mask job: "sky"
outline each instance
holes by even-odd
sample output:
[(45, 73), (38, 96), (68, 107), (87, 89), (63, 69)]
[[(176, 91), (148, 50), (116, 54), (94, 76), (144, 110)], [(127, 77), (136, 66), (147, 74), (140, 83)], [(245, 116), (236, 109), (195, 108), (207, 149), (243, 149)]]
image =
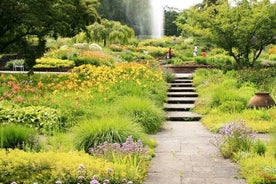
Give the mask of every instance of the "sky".
[[(161, 0), (163, 4), (163, 6), (169, 5), (167, 6), (172, 7), (173, 7), (177, 8), (181, 10), (183, 9), (187, 9), (199, 3), (201, 3), (204, 1), (202, 0)], [(276, 0), (270, 0), (270, 2), (275, 3), (276, 1)], [(155, 0), (158, 1), (159, 4), (160, 0), (159, 0)]]
[(167, 5), (170, 7), (174, 7), (182, 10), (183, 9), (187, 9), (194, 5), (199, 4), (197, 3), (201, 3), (204, 1), (202, 0), (163, 0), (163, 4), (166, 6)]

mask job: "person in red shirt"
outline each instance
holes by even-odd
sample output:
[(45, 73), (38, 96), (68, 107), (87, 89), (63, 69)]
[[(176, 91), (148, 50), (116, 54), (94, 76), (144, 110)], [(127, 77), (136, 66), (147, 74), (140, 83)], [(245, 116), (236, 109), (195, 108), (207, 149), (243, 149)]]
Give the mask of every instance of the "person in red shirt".
[(206, 55), (207, 55), (205, 50), (202, 50), (201, 55), (202, 57), (206, 57)]
[(168, 58), (171, 59), (172, 57), (172, 49), (170, 47), (168, 53)]

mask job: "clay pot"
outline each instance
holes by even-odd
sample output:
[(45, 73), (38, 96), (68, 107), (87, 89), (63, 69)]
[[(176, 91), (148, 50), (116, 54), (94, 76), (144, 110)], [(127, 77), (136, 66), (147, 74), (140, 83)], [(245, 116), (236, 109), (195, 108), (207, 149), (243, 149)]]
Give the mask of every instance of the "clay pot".
[(250, 99), (248, 106), (250, 108), (269, 108), (275, 105), (275, 102), (269, 94), (269, 92), (256, 92), (254, 96)]

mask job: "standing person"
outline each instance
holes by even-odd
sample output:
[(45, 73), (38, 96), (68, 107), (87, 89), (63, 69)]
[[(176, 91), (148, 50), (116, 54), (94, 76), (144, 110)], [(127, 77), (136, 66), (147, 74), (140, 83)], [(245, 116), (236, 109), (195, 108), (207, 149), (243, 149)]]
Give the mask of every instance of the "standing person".
[(193, 56), (197, 56), (198, 51), (198, 47), (196, 46), (194, 47)]
[(201, 55), (202, 57), (206, 57), (206, 55), (207, 55), (205, 50), (202, 50)]
[(171, 59), (172, 57), (172, 49), (170, 47), (168, 53), (168, 58)]

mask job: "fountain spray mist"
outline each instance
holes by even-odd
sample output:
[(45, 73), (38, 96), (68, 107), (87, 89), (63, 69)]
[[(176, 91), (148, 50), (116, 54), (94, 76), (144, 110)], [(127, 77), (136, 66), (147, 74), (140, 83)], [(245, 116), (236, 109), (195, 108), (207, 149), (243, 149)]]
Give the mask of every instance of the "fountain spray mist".
[(161, 0), (150, 0), (151, 12), (151, 37), (154, 38), (162, 38), (164, 34), (164, 14), (163, 1)]

